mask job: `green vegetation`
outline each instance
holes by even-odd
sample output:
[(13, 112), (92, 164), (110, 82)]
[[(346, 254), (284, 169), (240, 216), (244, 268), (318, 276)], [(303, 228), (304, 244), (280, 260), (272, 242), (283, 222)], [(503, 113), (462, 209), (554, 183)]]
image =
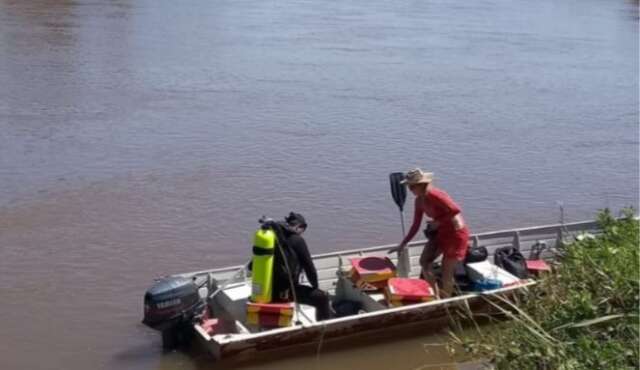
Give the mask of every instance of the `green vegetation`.
[(463, 348), (466, 354), (475, 358), (488, 359), (497, 369), (566, 369), (637, 369), (639, 365), (639, 304), (640, 271), (639, 262), (639, 222), (634, 217), (633, 210), (625, 210), (623, 219), (616, 219), (606, 210), (599, 214), (599, 222), (604, 232), (595, 238), (584, 237), (560, 248), (560, 255), (557, 268), (526, 293), (522, 302), (516, 305), (505, 300), (499, 309), (513, 319), (490, 327), (479, 328), (477, 335), (452, 336), (455, 343), (451, 348)]

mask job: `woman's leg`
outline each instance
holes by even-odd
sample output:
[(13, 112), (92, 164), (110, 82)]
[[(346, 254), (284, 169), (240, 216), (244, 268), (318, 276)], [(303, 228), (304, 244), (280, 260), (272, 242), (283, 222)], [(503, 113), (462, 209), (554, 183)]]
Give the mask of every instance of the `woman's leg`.
[(442, 288), (440, 291), (440, 298), (446, 298), (450, 297), (453, 290), (454, 282), (454, 275), (456, 266), (459, 261), (454, 258), (447, 258), (445, 257), (442, 262)]
[(433, 273), (433, 263), (435, 260), (441, 253), (436, 246), (435, 242), (430, 241), (426, 243), (424, 248), (420, 257), (420, 264), (422, 268), (422, 275), (425, 280), (435, 289), (437, 290), (436, 279)]
[(442, 239), (438, 241), (441, 246), (443, 251), (442, 272), (442, 284), (441, 297), (443, 298), (450, 297), (453, 291), (455, 280), (455, 271), (457, 264), (463, 262), (468, 250), (469, 233), (467, 228), (464, 229), (456, 231), (454, 235)]

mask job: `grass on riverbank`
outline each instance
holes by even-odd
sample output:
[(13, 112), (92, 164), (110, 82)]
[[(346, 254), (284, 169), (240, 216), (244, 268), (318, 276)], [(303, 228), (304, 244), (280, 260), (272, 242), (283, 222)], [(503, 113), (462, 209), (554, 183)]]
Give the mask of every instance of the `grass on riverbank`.
[(488, 360), (499, 369), (562, 369), (566, 370), (591, 369), (636, 369), (640, 366), (639, 337), (640, 272), (639, 261), (639, 222), (634, 218), (633, 210), (625, 210), (623, 219), (617, 220), (606, 210), (600, 213), (598, 219), (604, 233), (595, 238), (583, 238), (561, 248), (561, 255), (558, 267), (527, 293), (522, 303), (517, 306), (505, 301), (501, 309), (514, 320), (491, 327), (490, 332), (482, 328), (474, 337), (452, 335), (454, 344), (451, 348), (463, 348), (467, 355)]

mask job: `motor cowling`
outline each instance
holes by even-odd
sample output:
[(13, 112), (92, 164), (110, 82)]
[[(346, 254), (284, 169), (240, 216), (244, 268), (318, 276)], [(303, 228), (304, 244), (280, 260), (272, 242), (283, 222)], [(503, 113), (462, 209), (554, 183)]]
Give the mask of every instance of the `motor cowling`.
[(152, 328), (163, 332), (180, 326), (183, 324), (189, 324), (203, 315), (206, 307), (205, 301), (199, 296), (198, 287), (191, 279), (179, 277), (169, 277), (158, 281), (145, 293), (144, 300), (144, 318), (142, 323)]

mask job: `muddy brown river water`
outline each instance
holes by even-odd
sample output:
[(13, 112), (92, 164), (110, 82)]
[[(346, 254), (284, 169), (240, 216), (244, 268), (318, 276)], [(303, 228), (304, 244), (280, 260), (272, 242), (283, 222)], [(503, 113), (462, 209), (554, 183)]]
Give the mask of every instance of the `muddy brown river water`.
[[(460, 202), (473, 232), (558, 222), (562, 203), (567, 222), (593, 218), (598, 209), (638, 206), (638, 2), (621, 0), (459, 1), (260, 1), (0, 0), (0, 368), (8, 370), (38, 369), (213, 369), (218, 367), (197, 351), (162, 353), (159, 335), (141, 325), (143, 294), (155, 276), (243, 263), (250, 253), (250, 237), (261, 214), (280, 218), (293, 209), (304, 214), (310, 223), (307, 238), (313, 253), (393, 243), (401, 238), (399, 214), (389, 194), (388, 173), (419, 166), (435, 172), (437, 183)], [(455, 368), (440, 345), (447, 337), (428, 334), (413, 337), (244, 366), (257, 369), (412, 369)]]

